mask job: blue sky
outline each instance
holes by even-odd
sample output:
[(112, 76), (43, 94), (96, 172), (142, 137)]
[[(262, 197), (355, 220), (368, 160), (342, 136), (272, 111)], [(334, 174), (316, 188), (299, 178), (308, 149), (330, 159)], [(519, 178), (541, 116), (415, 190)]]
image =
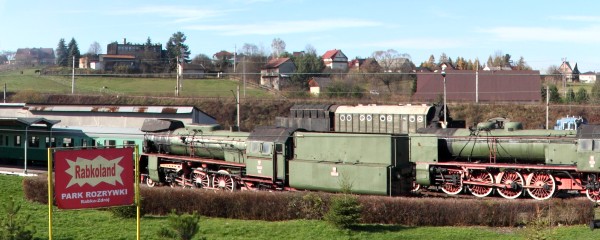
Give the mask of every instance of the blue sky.
[(290, 52), (304, 50), (309, 43), (321, 54), (330, 49), (341, 49), (350, 59), (370, 56), (374, 51), (391, 49), (409, 54), (417, 66), (432, 54), (438, 59), (442, 52), (454, 59), (461, 57), (486, 61), (489, 56), (497, 53), (510, 54), (516, 62), (522, 55), (530, 66), (543, 72), (551, 65), (559, 65), (564, 57), (573, 65), (577, 62), (581, 72), (600, 71), (600, 1), (460, 1), (335, 1), (289, 0), (147, 1), (130, 0), (74, 1), (56, 0), (52, 1), (0, 0), (0, 50), (14, 50), (27, 47), (56, 47), (60, 37), (68, 41), (74, 36), (82, 53), (86, 52), (93, 41), (99, 42), (105, 52), (107, 43), (126, 40), (133, 43), (144, 43), (149, 36), (153, 42), (164, 44), (173, 33), (180, 31), (184, 33), (193, 56), (202, 53), (210, 56), (221, 50), (233, 51), (246, 43), (254, 44), (270, 52), (272, 39), (279, 38), (286, 42), (286, 50)]

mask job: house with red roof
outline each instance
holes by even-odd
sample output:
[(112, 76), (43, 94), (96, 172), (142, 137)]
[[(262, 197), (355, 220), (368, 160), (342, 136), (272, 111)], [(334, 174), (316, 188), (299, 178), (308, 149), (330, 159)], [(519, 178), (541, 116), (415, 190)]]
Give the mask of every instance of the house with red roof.
[(348, 69), (348, 58), (342, 51), (337, 49), (327, 51), (325, 54), (323, 54), (322, 58), (325, 66), (333, 70), (337, 69), (338, 70), (342, 70), (344, 71)]
[(315, 96), (319, 96), (321, 92), (323, 92), (328, 86), (332, 84), (332, 79), (327, 77), (313, 77), (309, 80), (308, 84), (310, 89), (310, 93)]
[(290, 58), (272, 58), (266, 65), (261, 68), (261, 76), (260, 85), (264, 87), (280, 90), (288, 84), (289, 84), (291, 76), (296, 70), (296, 66), (295, 65)]

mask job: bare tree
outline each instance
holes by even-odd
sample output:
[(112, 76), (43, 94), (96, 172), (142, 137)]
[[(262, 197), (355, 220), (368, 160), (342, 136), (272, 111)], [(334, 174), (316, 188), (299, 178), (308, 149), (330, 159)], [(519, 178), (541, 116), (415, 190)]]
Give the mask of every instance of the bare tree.
[(102, 53), (102, 48), (100, 44), (98, 42), (94, 41), (90, 46), (87, 53), (97, 55)]
[(245, 55), (246, 56), (253, 56), (257, 54), (259, 54), (259, 49), (257, 45), (249, 43), (244, 43), (244, 44), (241, 49), (241, 54)]
[(447, 53), (442, 53), (439, 58), (439, 60), (438, 64), (447, 63), (448, 63), (449, 58), (448, 57), (446, 54)]
[(389, 49), (385, 51), (377, 51), (372, 54), (372, 56), (377, 62), (379, 64), (381, 73), (377, 75), (379, 79), (386, 86), (391, 93), (391, 85), (392, 83), (411, 78), (411, 73), (414, 68), (414, 64), (410, 61), (410, 55), (403, 53), (402, 54), (393, 49)]
[(308, 54), (312, 54), (317, 55), (317, 51), (315, 47), (313, 45), (309, 44), (308, 43), (305, 47), (305, 53)]
[(274, 38), (271, 45), (272, 50), (272, 54), (275, 58), (280, 56), (285, 52), (286, 44), (283, 40), (279, 38)]
[(562, 80), (562, 74), (559, 69), (559, 67), (555, 65), (552, 65), (548, 67), (546, 71), (545, 81), (548, 82), (555, 84), (557, 84), (561, 82)]

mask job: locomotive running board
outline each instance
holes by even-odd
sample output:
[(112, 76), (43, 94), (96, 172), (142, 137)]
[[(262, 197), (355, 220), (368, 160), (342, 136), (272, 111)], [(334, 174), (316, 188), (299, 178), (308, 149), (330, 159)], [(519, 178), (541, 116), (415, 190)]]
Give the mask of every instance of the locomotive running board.
[(453, 162), (438, 162), (434, 163), (430, 162), (415, 162), (415, 164), (419, 165), (423, 164), (433, 166), (445, 166), (464, 167), (472, 169), (500, 168), (504, 168), (517, 169), (522, 168), (540, 170), (569, 170), (576, 171), (578, 166), (570, 165), (562, 165), (556, 166), (528, 164), (506, 164), (498, 163), (494, 164), (490, 163), (475, 163)]
[(180, 156), (176, 156), (164, 154), (140, 154), (143, 156), (157, 156), (155, 157), (166, 159), (178, 161), (188, 161), (204, 163), (215, 164), (231, 166), (238, 167), (245, 167), (246, 165), (242, 163), (228, 162), (224, 160), (218, 160), (207, 158), (194, 157)]

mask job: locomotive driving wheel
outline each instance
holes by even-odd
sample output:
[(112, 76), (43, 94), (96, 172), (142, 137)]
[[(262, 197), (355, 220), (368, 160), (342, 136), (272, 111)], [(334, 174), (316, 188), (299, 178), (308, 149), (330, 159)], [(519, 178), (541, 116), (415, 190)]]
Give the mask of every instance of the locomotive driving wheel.
[(223, 170), (219, 170), (218, 172), (214, 174), (212, 183), (214, 188), (216, 188), (227, 191), (234, 191), (236, 186), (236, 184), (232, 176), (227, 171)]
[(591, 188), (588, 187), (586, 190), (586, 195), (588, 198), (590, 200), (597, 203), (600, 203), (600, 177), (596, 178), (595, 175), (591, 175), (591, 177), (588, 177), (589, 182), (591, 183), (587, 184), (591, 186)]
[(412, 187), (411, 192), (418, 192), (420, 190), (421, 186), (420, 184), (416, 183), (416, 181), (413, 181), (412, 183)]
[(509, 199), (514, 199), (518, 197), (522, 194), (523, 190), (522, 186), (524, 182), (522, 176), (519, 172), (510, 170), (508, 171), (501, 171), (497, 177), (497, 183), (504, 185), (504, 187), (498, 187), (498, 193), (503, 197)]
[[(480, 182), (486, 184), (490, 184), (490, 185), (494, 183), (493, 176), (492, 174), (486, 171), (477, 170), (472, 173), (469, 179), (471, 181), (476, 182)], [(473, 185), (469, 185), (468, 188), (469, 190), (474, 196), (479, 197), (484, 197), (488, 196), (492, 193), (493, 189), (491, 186)]]
[(194, 187), (199, 188), (208, 188), (210, 183), (210, 182), (209, 178), (207, 174), (203, 172), (194, 172), (192, 178), (192, 182)]
[(149, 176), (145, 178), (146, 185), (149, 187), (154, 187), (156, 184)]
[(442, 191), (449, 195), (455, 195), (459, 194), (462, 190), (463, 188), (462, 177), (459, 171), (451, 171), (450, 173), (451, 179), (448, 180), (450, 181), (444, 181), (442, 184)]
[(554, 178), (551, 174), (542, 172), (534, 172), (527, 177), (527, 186), (533, 186), (536, 188), (527, 188), (527, 191), (531, 197), (537, 200), (545, 200), (551, 198), (554, 194), (556, 190), (556, 183)]
[(592, 201), (598, 203), (600, 203), (600, 189), (593, 190), (589, 189), (586, 189), (586, 196)]

